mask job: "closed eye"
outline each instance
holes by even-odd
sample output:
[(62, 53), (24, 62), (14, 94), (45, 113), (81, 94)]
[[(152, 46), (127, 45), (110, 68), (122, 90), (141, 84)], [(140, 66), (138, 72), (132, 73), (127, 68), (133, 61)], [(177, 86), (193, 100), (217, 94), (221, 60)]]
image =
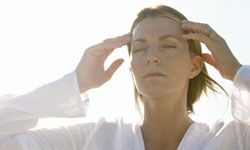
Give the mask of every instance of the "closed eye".
[(137, 49), (133, 49), (132, 52), (134, 53), (146, 50), (145, 48), (139, 48)]
[(172, 45), (165, 45), (161, 46), (161, 48), (176, 48), (176, 46)]

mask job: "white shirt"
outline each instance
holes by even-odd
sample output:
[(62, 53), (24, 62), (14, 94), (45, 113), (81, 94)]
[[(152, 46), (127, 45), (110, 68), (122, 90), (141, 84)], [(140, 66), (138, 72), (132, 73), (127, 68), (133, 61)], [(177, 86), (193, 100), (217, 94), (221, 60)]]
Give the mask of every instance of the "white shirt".
[[(58, 117), (83, 117), (86, 113), (89, 100), (86, 94), (81, 98), (75, 72), (66, 75), (61, 79), (41, 87), (25, 95), (9, 98), (4, 96), (0, 100), (0, 150), (145, 150), (142, 134), (139, 125), (124, 123), (122, 119), (115, 122), (107, 122), (103, 117), (97, 122), (80, 124), (56, 129), (50, 129), (28, 130), (35, 127), (39, 118)], [(236, 73), (233, 83), (233, 89), (231, 98), (232, 102), (232, 113), (234, 120), (227, 124), (219, 121), (212, 127), (202, 123), (193, 123), (188, 129), (178, 146), (178, 150), (250, 150), (250, 66), (243, 66)]]

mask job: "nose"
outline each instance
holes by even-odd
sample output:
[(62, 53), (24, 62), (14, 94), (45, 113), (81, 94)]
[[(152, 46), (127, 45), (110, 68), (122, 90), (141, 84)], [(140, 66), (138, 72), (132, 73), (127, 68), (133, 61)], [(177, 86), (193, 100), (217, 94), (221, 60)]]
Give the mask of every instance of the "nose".
[(156, 63), (156, 64), (160, 63), (159, 55), (157, 54), (157, 50), (155, 49), (151, 49), (150, 51), (149, 49), (146, 57), (146, 63), (148, 64), (152, 63)]

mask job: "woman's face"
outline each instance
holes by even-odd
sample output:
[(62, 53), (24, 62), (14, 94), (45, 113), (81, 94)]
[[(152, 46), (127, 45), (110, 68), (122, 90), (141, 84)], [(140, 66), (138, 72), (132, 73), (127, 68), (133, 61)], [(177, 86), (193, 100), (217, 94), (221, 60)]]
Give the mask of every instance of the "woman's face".
[(157, 97), (166, 95), (183, 89), (188, 83), (189, 79), (195, 76), (190, 72), (192, 72), (193, 64), (187, 41), (182, 38), (183, 31), (180, 26), (180, 24), (173, 20), (169, 18), (163, 17), (156, 17), (154, 18), (148, 18), (141, 21), (134, 29), (132, 34), (131, 49), (131, 64), (130, 69), (132, 73), (135, 84), (138, 92), (145, 97)]

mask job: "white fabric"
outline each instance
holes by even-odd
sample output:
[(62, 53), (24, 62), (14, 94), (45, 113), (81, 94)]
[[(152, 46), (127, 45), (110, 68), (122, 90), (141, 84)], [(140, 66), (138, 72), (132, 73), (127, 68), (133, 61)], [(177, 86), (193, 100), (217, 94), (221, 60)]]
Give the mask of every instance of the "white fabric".
[[(85, 92), (81, 98), (77, 84), (77, 80), (75, 72), (66, 75), (61, 79), (41, 87), (30, 93), (17, 97), (2, 97), (0, 100), (0, 150), (145, 150), (141, 131), (139, 125), (124, 123), (122, 119), (115, 122), (107, 122), (103, 117), (97, 122), (73, 125), (68, 127), (63, 127), (56, 129), (50, 129), (28, 130), (36, 125), (38, 118), (57, 117), (85, 117), (89, 100)], [(188, 129), (178, 147), (178, 150), (250, 150), (250, 66), (242, 66), (237, 72), (233, 84), (234, 85), (231, 99), (232, 101), (232, 113), (234, 120), (227, 124), (223, 122), (219, 121), (212, 127), (202, 123), (193, 123)]]

